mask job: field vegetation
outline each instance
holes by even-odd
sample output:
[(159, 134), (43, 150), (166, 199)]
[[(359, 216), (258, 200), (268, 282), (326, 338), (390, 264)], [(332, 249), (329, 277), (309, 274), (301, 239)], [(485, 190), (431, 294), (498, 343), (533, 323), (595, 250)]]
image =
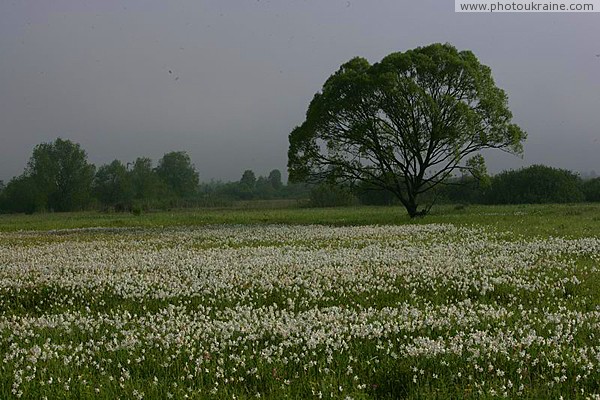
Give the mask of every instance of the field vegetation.
[(272, 203), (246, 203), (236, 208), (134, 214), (84, 213), (0, 216), (0, 398), (104, 398), (108, 399), (301, 398), (373, 399), (378, 398), (600, 398), (600, 205), (567, 205), (438, 207), (425, 219), (411, 219), (395, 207), (357, 207), (318, 209), (272, 207)]

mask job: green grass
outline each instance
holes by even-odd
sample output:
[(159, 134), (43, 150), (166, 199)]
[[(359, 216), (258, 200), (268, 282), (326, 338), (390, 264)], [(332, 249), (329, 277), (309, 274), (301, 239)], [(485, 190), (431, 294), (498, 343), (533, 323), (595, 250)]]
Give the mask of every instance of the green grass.
[[(600, 238), (600, 204), (438, 207), (426, 218), (410, 219), (400, 207), (298, 208), (288, 204), (247, 202), (232, 208), (151, 212), (140, 215), (90, 212), (0, 216), (0, 345), (0, 399), (11, 399), (22, 390), (21, 398), (142, 398), (146, 399), (185, 398), (260, 398), (421, 399), (494, 399), (490, 388), (511, 398), (581, 398), (600, 393), (599, 339), (600, 333), (600, 254), (566, 244), (557, 253), (528, 243), (556, 243), (549, 238)], [(387, 226), (380, 237), (350, 227), (364, 225), (434, 224), (450, 224), (464, 228), (459, 233), (391, 234)], [(465, 349), (459, 356), (453, 353), (395, 354), (421, 339), (463, 342)], [(322, 226), (324, 234), (305, 237), (302, 229), (282, 230), (282, 236), (271, 235), (273, 224), (350, 226), (337, 238), (334, 231)], [(166, 290), (176, 282), (202, 283), (213, 291), (181, 292), (153, 298), (154, 290)], [(47, 235), (44, 231), (93, 227), (136, 227), (140, 230), (63, 232)], [(204, 232), (160, 228), (219, 226)], [(260, 285), (272, 278), (267, 269), (277, 272), (273, 287)], [(524, 346), (521, 340), (534, 332), (538, 339)], [(310, 347), (311, 338), (332, 338)], [(147, 292), (131, 295), (140, 284)], [(358, 264), (354, 276), (343, 273)], [(43, 348), (43, 357), (36, 356), (35, 348)], [(310, 319), (313, 312), (322, 313), (320, 318)], [(496, 342), (508, 346), (495, 351)], [(323, 262), (317, 270), (309, 263)], [(476, 342), (479, 337), (499, 339)], [(359, 257), (347, 261), (346, 253)], [(261, 257), (273, 261), (261, 265)], [(288, 285), (296, 277), (301, 284)], [(484, 281), (489, 290), (479, 290)]]
[(244, 203), (241, 208), (177, 210), (146, 213), (138, 216), (126, 213), (81, 212), (75, 213), (56, 213), (25, 215), (0, 215), (0, 231), (69, 229), (97, 227), (137, 227), (148, 228), (182, 226), (200, 226), (220, 224), (318, 224), (339, 226), (350, 225), (382, 225), (448, 223), (460, 225), (488, 226), (500, 231), (507, 231), (528, 237), (537, 236), (583, 237), (600, 235), (600, 203), (591, 204), (543, 205), (474, 206), (461, 208), (449, 205), (439, 206), (433, 209), (431, 214), (423, 218), (411, 219), (406, 215), (405, 210), (397, 206), (388, 207), (300, 208), (267, 208), (261, 203)]

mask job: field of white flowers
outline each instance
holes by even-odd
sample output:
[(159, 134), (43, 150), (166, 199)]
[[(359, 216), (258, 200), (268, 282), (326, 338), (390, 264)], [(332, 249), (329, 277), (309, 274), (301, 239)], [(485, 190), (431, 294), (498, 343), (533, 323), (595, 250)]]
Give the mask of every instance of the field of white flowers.
[(600, 398), (600, 238), (526, 238), (481, 228), (467, 228), (444, 224), (422, 225), (342, 227), (275, 225), (153, 229), (85, 229), (32, 232), (0, 233), (0, 398), (81, 398), (163, 399), (176, 398), (504, 398)]

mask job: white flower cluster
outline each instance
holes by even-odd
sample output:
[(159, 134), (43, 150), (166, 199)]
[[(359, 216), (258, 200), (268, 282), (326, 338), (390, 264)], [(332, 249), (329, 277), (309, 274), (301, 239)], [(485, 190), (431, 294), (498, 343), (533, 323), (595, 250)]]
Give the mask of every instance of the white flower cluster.
[(346, 398), (363, 394), (398, 393), (405, 395), (438, 385), (457, 388), (451, 397), (506, 396), (575, 396), (594, 398), (600, 390), (600, 305), (595, 282), (600, 282), (600, 238), (515, 240), (483, 229), (432, 224), (424, 225), (344, 227), (308, 226), (219, 226), (197, 229), (100, 229), (0, 234), (0, 342), (2, 365), (0, 372), (0, 397), (69, 397), (180, 398), (210, 396), (277, 396)]

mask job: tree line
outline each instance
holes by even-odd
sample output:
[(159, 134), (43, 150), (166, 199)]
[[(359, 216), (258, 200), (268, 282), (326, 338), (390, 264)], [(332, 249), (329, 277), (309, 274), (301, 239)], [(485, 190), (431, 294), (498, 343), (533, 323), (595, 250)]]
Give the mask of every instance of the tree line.
[(482, 181), (469, 176), (465, 176), (458, 178), (442, 189), (446, 200), (453, 203), (504, 204), (526, 204), (596, 202), (600, 201), (600, 178), (583, 179), (577, 174), (571, 171), (542, 165), (535, 165), (517, 170), (504, 171)]
[[(184, 207), (228, 206), (239, 200), (298, 199), (308, 206), (321, 207), (344, 206), (356, 204), (373, 205), (396, 205), (400, 202), (394, 193), (367, 182), (345, 185), (322, 182), (317, 184), (295, 183), (284, 184), (280, 170), (274, 169), (266, 176), (258, 176), (251, 170), (244, 170), (239, 181), (229, 182), (214, 181), (200, 182), (198, 173), (185, 150), (165, 153), (155, 166), (151, 158), (141, 157), (127, 163), (117, 160), (97, 168), (87, 160), (87, 154), (79, 144), (58, 138), (53, 142), (40, 144), (35, 147), (23, 173), (4, 184), (0, 180), (0, 213), (62, 212), (92, 209), (139, 212), (154, 209), (166, 209)], [(534, 165), (517, 170), (504, 171), (494, 176), (475, 175), (452, 176), (430, 191), (423, 200), (430, 203), (475, 204), (514, 204), (600, 202), (600, 177), (585, 180), (571, 171), (540, 165)]]
[(274, 170), (264, 177), (257, 177), (251, 169), (244, 171), (240, 181), (199, 183), (198, 173), (185, 151), (165, 153), (155, 168), (150, 158), (139, 158), (127, 165), (118, 160), (98, 168), (88, 162), (86, 154), (80, 145), (61, 139), (36, 146), (23, 174), (0, 186), (0, 212), (70, 211), (92, 208), (139, 211), (144, 209), (192, 206), (216, 206), (238, 200), (309, 197), (311, 206), (347, 205), (359, 202), (366, 204), (401, 204), (412, 218), (425, 216), (435, 202), (501, 204), (600, 201), (600, 178), (584, 181), (572, 172), (540, 165), (488, 176), (481, 150), (498, 149), (522, 155), (526, 132), (513, 122), (506, 93), (495, 84), (489, 67), (480, 63), (471, 50), (460, 51), (450, 44), (435, 44), (389, 55), (372, 65), (365, 59), (356, 57), (344, 64), (327, 80), (308, 106), (305, 121), (289, 134), (288, 171), (292, 184), (282, 185), (280, 171)]
[(155, 167), (151, 158), (143, 157), (127, 163), (117, 160), (97, 168), (87, 160), (87, 154), (80, 144), (58, 138), (53, 142), (40, 144), (35, 147), (23, 173), (9, 181), (6, 185), (0, 182), (0, 212), (8, 213), (53, 211), (60, 212), (93, 209), (140, 212), (149, 209), (162, 209), (176, 207), (212, 205), (222, 205), (238, 200), (286, 198), (302, 196), (306, 191), (303, 185), (283, 185), (281, 171), (274, 169), (266, 177), (258, 176), (251, 170), (244, 171), (240, 181), (224, 183), (216, 181), (201, 184), (198, 173), (186, 151), (175, 151), (164, 154)]
[[(512, 204), (576, 203), (581, 202), (600, 202), (600, 177), (583, 179), (577, 174), (571, 171), (542, 165), (534, 165), (516, 170), (508, 170), (492, 176), (485, 175), (476, 177), (472, 175), (466, 175), (449, 177), (440, 185), (429, 191), (423, 201), (431, 203), (444, 204), (487, 204), (491, 205)], [(366, 183), (362, 183), (353, 187), (321, 186), (311, 191), (311, 202), (327, 206), (350, 204), (354, 202), (370, 205), (391, 205), (400, 203), (394, 193)]]

